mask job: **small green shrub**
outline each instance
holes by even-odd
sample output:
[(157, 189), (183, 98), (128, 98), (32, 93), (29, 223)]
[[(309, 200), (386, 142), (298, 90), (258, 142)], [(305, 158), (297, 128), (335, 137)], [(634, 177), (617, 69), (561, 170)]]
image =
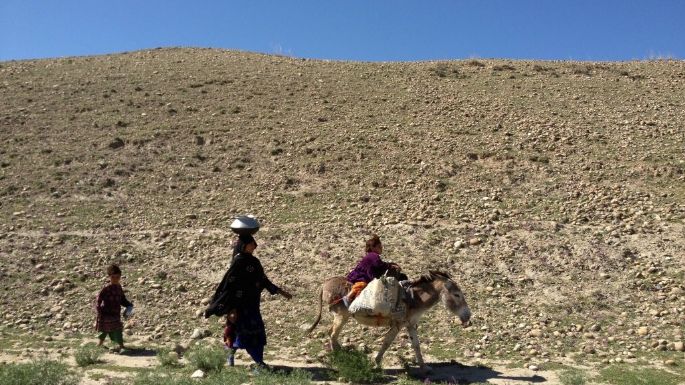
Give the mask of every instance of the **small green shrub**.
[(485, 64), (475, 59), (473, 59), (466, 62), (466, 64), (470, 66), (477, 67), (485, 67)]
[(433, 73), (439, 77), (443, 78), (447, 76), (449, 70), (446, 64), (438, 64), (437, 66), (432, 69)]
[(620, 385), (676, 385), (680, 383), (680, 376), (663, 370), (648, 368), (631, 369), (624, 366), (619, 365), (610, 367), (603, 369), (600, 373), (600, 380), (606, 383)]
[(254, 377), (252, 381), (253, 385), (270, 385), (274, 384), (285, 385), (296, 385), (311, 384), (312, 378), (312, 374), (302, 369), (295, 369), (289, 373), (278, 371), (273, 372), (269, 371), (263, 371), (256, 375)]
[(69, 369), (65, 364), (57, 362), (41, 360), (27, 363), (11, 364), (4, 364), (0, 365), (0, 384), (5, 385), (74, 385), (78, 384), (81, 377)]
[(223, 368), (226, 360), (226, 354), (222, 348), (213, 346), (196, 346), (187, 354), (187, 358), (196, 369), (200, 369), (206, 372), (219, 371)]
[(158, 350), (157, 354), (157, 358), (161, 366), (166, 367), (174, 367), (179, 366), (178, 355), (170, 349), (164, 348)]
[(441, 63), (432, 68), (431, 69), (432, 73), (441, 78), (452, 77), (459, 79), (467, 78), (464, 74), (460, 73), (458, 67), (454, 66), (450, 66), (444, 63)]
[(560, 382), (564, 385), (585, 385), (587, 381), (587, 377), (583, 371), (576, 369), (567, 369), (560, 373), (559, 378)]
[(378, 382), (382, 377), (382, 373), (380, 369), (375, 367), (372, 361), (363, 352), (353, 349), (339, 349), (331, 352), (328, 357), (330, 366), (337, 371), (340, 376), (350, 381), (358, 383), (371, 383)]
[[(285, 385), (308, 384), (310, 381), (295, 377), (283, 375), (266, 373), (257, 375), (251, 380), (246, 368), (227, 368), (221, 371), (210, 372), (206, 377), (200, 380), (190, 378), (190, 373), (185, 371), (170, 371), (164, 368), (157, 370), (140, 372), (133, 378), (133, 382), (114, 382), (118, 385), (196, 385), (200, 384), (205, 385), (239, 385), (247, 383), (256, 384), (280, 384)], [(289, 380), (289, 377), (295, 378), (295, 381)]]
[(514, 71), (517, 69), (513, 66), (508, 64), (504, 64), (500, 65), (496, 65), (492, 67), (493, 71)]
[(532, 69), (536, 72), (546, 72), (551, 70), (551, 68), (545, 67), (538, 64), (535, 64)]
[(593, 68), (593, 66), (588, 64), (586, 65), (576, 64), (572, 64), (571, 66), (571, 70), (572, 74), (579, 75), (581, 75), (592, 76)]
[(139, 372), (134, 379), (132, 385), (192, 385), (198, 382), (191, 378), (189, 374), (177, 374), (153, 371), (151, 372), (147, 371), (145, 372)]
[[(212, 373), (201, 383), (204, 385), (239, 385), (247, 383), (250, 383), (250, 378), (246, 369), (244, 368), (235, 367), (231, 368), (227, 368), (219, 372)], [(275, 384), (279, 383), (286, 384), (283, 382), (272, 382)], [(256, 383), (254, 378), (252, 383)]]
[(74, 358), (78, 366), (83, 367), (91, 365), (98, 363), (101, 356), (104, 352), (104, 350), (96, 345), (91, 343), (89, 343), (78, 348), (74, 354)]

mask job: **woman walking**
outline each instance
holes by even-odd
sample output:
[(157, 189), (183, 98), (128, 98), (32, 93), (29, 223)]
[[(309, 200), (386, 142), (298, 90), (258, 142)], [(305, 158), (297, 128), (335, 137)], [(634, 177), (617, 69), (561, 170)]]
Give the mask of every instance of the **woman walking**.
[(260, 369), (266, 366), (263, 360), (264, 347), (266, 343), (266, 332), (260, 309), (261, 292), (265, 289), (272, 295), (279, 294), (288, 299), (292, 298), (291, 294), (273, 284), (266, 275), (260, 261), (252, 254), (258, 245), (251, 234), (244, 234), (239, 236), (235, 249), (231, 265), (225, 274), (211, 301), (209, 306), (205, 311), (205, 317), (209, 319), (210, 315), (224, 316), (235, 310), (235, 315), (233, 323), (236, 337), (229, 348), (238, 349), (245, 349)]

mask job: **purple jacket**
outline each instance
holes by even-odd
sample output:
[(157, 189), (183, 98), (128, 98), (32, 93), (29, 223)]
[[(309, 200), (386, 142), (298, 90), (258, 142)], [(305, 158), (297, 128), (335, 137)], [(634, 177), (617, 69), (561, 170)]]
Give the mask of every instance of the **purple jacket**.
[(390, 264), (382, 261), (379, 254), (375, 252), (368, 252), (357, 264), (355, 268), (347, 275), (347, 281), (353, 283), (360, 282), (362, 281), (368, 283), (372, 280), (381, 276), (390, 268)]

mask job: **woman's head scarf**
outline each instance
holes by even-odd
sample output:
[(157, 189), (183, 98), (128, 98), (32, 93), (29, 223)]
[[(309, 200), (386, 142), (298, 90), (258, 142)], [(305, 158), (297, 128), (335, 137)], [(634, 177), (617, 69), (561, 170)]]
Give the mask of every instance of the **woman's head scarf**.
[(240, 235), (234, 243), (233, 256), (243, 252), (245, 246), (251, 243), (256, 243), (255, 239), (249, 234), (242, 234), (244, 235)]

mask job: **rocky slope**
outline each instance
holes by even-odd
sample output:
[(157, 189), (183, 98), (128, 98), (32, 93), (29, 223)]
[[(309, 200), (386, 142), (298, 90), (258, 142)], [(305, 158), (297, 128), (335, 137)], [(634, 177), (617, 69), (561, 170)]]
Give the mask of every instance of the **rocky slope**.
[[(312, 357), (320, 352), (323, 330), (315, 339), (302, 338), (300, 327), (314, 318), (317, 284), (326, 277), (347, 272), (361, 254), (364, 238), (375, 231), (385, 242), (385, 258), (400, 263), (411, 276), (436, 268), (450, 271), (463, 288), (474, 312), (474, 327), (460, 331), (444, 309), (436, 310), (420, 328), (427, 351), (441, 359), (500, 359), (551, 360), (570, 355), (607, 361), (641, 358), (682, 362), (684, 315), (685, 126), (685, 64), (681, 61), (602, 63), (474, 60), (414, 63), (370, 63), (328, 62), (207, 49), (160, 49), (105, 56), (0, 63), (0, 293), (2, 336), (92, 333), (92, 300), (104, 281), (104, 267), (113, 261), (122, 264), (126, 289), (140, 311), (128, 329), (131, 335), (161, 343), (186, 339), (196, 327), (206, 327), (217, 336), (219, 323), (204, 325), (197, 315), (227, 266), (232, 235), (227, 227), (235, 214), (254, 213), (263, 223), (257, 252), (273, 281), (297, 294), (292, 303), (267, 298), (263, 306), (272, 350)], [(373, 347), (380, 332), (349, 327), (347, 340)], [(412, 355), (405, 338), (388, 359)]]

